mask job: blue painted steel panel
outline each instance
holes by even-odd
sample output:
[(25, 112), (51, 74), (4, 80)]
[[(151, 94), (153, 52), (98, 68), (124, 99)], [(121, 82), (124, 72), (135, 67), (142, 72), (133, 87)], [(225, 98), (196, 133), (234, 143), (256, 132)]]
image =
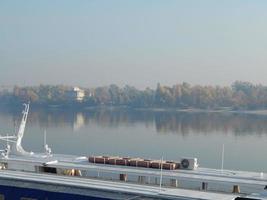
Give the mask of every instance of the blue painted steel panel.
[(17, 187), (5, 186), (0, 185), (0, 194), (3, 195), (5, 200), (21, 200), (21, 198), (30, 198), (34, 200), (107, 200), (107, 198), (102, 198), (86, 196), (80, 195), (63, 193), (51, 192), (36, 189), (22, 188)]

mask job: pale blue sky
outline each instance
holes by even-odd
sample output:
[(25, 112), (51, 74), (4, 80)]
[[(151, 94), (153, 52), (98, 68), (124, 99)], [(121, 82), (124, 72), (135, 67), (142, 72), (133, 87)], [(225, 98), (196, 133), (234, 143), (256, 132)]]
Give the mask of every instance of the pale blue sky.
[(158, 82), (169, 85), (185, 81), (194, 84), (206, 84), (229, 85), (236, 80), (244, 80), (259, 83), (267, 84), (267, 0), (217, 0), (175, 0), (119, 0), (47, 0), (43, 1), (29, 0), (0, 0), (0, 84), (19, 84), (28, 85), (49, 84), (59, 84), (78, 85), (92, 87), (106, 85), (113, 83), (120, 85), (130, 84), (142, 89), (147, 86), (155, 87)]

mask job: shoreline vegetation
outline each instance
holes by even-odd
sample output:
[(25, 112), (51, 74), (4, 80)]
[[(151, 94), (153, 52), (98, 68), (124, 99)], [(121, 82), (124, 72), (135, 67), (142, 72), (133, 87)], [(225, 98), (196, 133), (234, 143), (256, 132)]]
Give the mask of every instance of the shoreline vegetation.
[(261, 115), (267, 115), (267, 109), (253, 110), (241, 110), (223, 109), (187, 109), (183, 109), (167, 108), (169, 109), (163, 108), (142, 108), (138, 109), (134, 109), (137, 110), (144, 111), (161, 112), (176, 112), (193, 113), (231, 113), (244, 114)]
[(21, 107), (21, 103), (31, 102), (31, 107), (36, 108), (63, 109), (83, 110), (100, 108), (103, 109), (114, 109), (127, 108), (138, 110), (154, 111), (159, 112), (165, 111), (180, 112), (227, 112), (253, 114), (267, 115), (267, 87), (260, 84), (256, 85), (248, 82), (235, 81), (231, 86), (211, 86), (191, 85), (188, 83), (183, 83), (170, 86), (157, 85), (156, 89), (147, 88), (143, 90), (136, 89), (135, 87), (129, 86), (119, 87), (115, 85), (93, 88), (75, 87), (60, 85), (49, 85), (29, 86), (23, 87), (15, 86), (11, 89), (5, 89), (1, 88), (0, 93), (0, 107), (13, 108)]
[[(163, 112), (190, 113), (231, 113), (242, 114), (261, 115), (267, 115), (267, 109), (255, 110), (233, 110), (229, 108), (219, 109), (200, 109), (192, 108), (188, 109), (170, 108), (129, 108), (137, 111), (158, 112)], [(82, 109), (87, 110), (101, 110), (99, 109), (108, 110), (113, 110), (126, 109), (130, 109), (127, 107), (122, 107), (104, 106), (97, 106), (95, 107), (86, 107)]]

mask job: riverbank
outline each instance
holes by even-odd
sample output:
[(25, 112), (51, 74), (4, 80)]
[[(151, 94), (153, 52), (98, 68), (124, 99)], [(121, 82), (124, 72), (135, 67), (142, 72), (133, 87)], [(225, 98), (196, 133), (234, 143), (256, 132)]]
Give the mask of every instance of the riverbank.
[[(80, 112), (82, 111), (99, 110), (107, 110), (109, 111), (124, 110), (146, 111), (147, 112), (175, 112), (180, 113), (178, 112), (185, 113), (233, 113), (242, 114), (263, 115), (267, 115), (267, 109), (249, 110), (242, 109), (238, 110), (235, 110), (230, 107), (226, 107), (214, 109), (210, 109), (190, 108), (159, 108), (155, 107), (147, 108), (140, 108), (125, 106), (108, 106), (104, 105), (98, 106), (80, 106), (82, 105), (77, 106), (76, 104), (68, 105), (67, 106), (62, 104), (62, 105), (58, 104), (52, 105), (40, 105), (32, 104), (30, 109), (37, 110), (68, 110)], [(21, 110), (22, 104), (21, 105), (17, 105), (17, 104), (13, 106), (4, 104), (0, 104), (0, 110)]]
[(231, 108), (219, 109), (202, 109), (192, 108), (188, 109), (170, 108), (135, 108), (134, 110), (144, 111), (161, 112), (177, 112), (194, 113), (230, 113), (247, 114), (263, 115), (267, 115), (267, 109), (257, 110), (232, 110)]

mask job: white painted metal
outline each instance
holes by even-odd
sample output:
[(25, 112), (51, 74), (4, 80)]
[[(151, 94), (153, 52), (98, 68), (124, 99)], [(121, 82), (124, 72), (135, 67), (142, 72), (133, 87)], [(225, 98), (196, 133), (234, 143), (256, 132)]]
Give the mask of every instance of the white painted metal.
[(160, 192), (162, 188), (162, 177), (163, 173), (162, 175), (163, 165), (163, 156), (161, 159), (161, 163), (160, 176)]
[(23, 104), (25, 107), (22, 113), (23, 115), (20, 125), (17, 135), (17, 139), (16, 144), (12, 146), (12, 153), (19, 155), (28, 155), (32, 153), (26, 152), (23, 148), (21, 144), (22, 140), (22, 137), (23, 139), (26, 124), (29, 110), (29, 103), (27, 104)]
[(222, 146), (222, 156), (221, 167), (222, 172), (224, 168), (224, 143)]
[[(194, 170), (198, 168), (198, 165), (197, 158), (182, 158), (181, 161), (181, 167), (185, 169)], [(188, 166), (186, 167), (185, 168), (182, 164), (183, 160), (188, 162)]]
[(15, 180), (20, 180), (41, 183), (53, 184), (86, 188), (109, 191), (112, 191), (118, 193), (125, 193), (158, 198), (171, 199), (205, 200), (234, 200), (238, 195), (198, 191), (181, 189), (177, 188), (175, 189), (163, 188), (160, 192), (157, 187), (149, 185), (144, 185), (132, 184), (123, 182), (105, 181), (91, 179), (87, 179), (76, 177), (62, 176), (58, 176), (46, 174), (29, 173), (14, 171), (4, 170), (0, 170), (0, 179), (7, 178)]

